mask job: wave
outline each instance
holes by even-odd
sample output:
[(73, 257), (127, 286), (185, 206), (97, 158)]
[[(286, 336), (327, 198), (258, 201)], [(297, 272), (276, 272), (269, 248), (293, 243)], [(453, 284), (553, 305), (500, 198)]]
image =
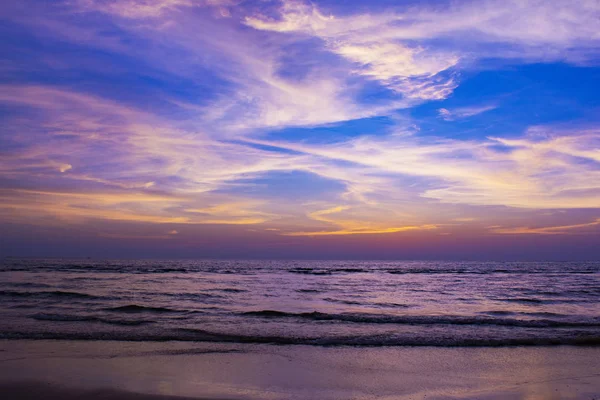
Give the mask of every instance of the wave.
[(541, 312), (519, 312), (519, 314), (524, 315), (539, 317), (566, 317), (566, 315), (557, 313), (549, 312), (543, 312), (539, 311)]
[(31, 292), (9, 291), (0, 291), (0, 296), (9, 297), (27, 297), (40, 298), (59, 297), (63, 298), (84, 299), (96, 299), (101, 297), (84, 293), (65, 291), (49, 291)]
[(600, 335), (580, 335), (549, 337), (509, 337), (505, 338), (467, 337), (405, 336), (401, 337), (395, 336), (369, 335), (318, 337), (305, 337), (262, 335), (243, 335), (219, 333), (198, 329), (189, 329), (185, 328), (180, 330), (182, 334), (179, 340), (193, 340), (198, 341), (264, 344), (293, 345), (338, 346), (362, 346), (366, 347), (381, 346), (423, 346), (462, 347), (501, 346), (575, 345), (600, 345)]
[[(427, 274), (439, 275), (440, 274), (467, 274), (479, 275), (498, 274), (546, 274), (549, 272), (543, 269), (535, 270), (522, 268), (516, 269), (489, 269), (472, 267), (458, 268), (402, 268), (350, 268), (330, 268), (296, 267), (287, 270), (289, 273), (315, 275), (329, 275), (341, 273), (386, 273), (396, 275)], [(586, 274), (591, 274), (599, 272), (596, 268), (589, 270), (579, 270), (575, 273)], [(562, 272), (553, 272), (557, 274)]]
[(515, 315), (516, 313), (511, 311), (499, 310), (494, 310), (490, 311), (485, 311), (481, 312), (481, 314), (494, 315), (500, 315), (504, 316), (511, 315)]
[(182, 328), (171, 332), (153, 333), (144, 330), (137, 333), (131, 331), (91, 332), (0, 332), (0, 339), (25, 340), (88, 340), (103, 341), (107, 340), (126, 341), (148, 341), (159, 342), (170, 341), (257, 344), (329, 346), (381, 347), (402, 346), (455, 347), (491, 347), (514, 346), (549, 346), (564, 345), (587, 346), (600, 346), (600, 334), (574, 333), (566, 335), (531, 337), (508, 337), (498, 338), (480, 337), (420, 336), (392, 336), (370, 335), (318, 337), (292, 337), (269, 335), (243, 335), (213, 332), (199, 329), (192, 329)]
[(218, 294), (210, 293), (204, 293), (200, 292), (198, 293), (165, 293), (164, 295), (178, 299), (183, 300), (211, 300), (224, 298), (224, 296)]
[(223, 288), (219, 289), (212, 289), (215, 291), (229, 293), (241, 293), (248, 292), (248, 290), (235, 288)]
[(32, 288), (52, 288), (52, 286), (47, 284), (30, 282), (8, 282), (4, 284), (11, 287)]
[(141, 274), (142, 273), (185, 273), (190, 272), (188, 269), (184, 268), (170, 268), (166, 267), (164, 268), (158, 268), (140, 269)]
[(105, 324), (117, 325), (126, 326), (139, 326), (151, 324), (155, 323), (155, 321), (145, 320), (126, 320), (108, 319), (100, 318), (98, 321)]
[(351, 300), (347, 300), (331, 298), (324, 298), (323, 300), (328, 302), (344, 304), (349, 305), (362, 305), (365, 303), (363, 302), (355, 301)]
[(372, 304), (379, 307), (390, 308), (409, 308), (412, 306), (408, 304), (398, 303), (393, 303), (377, 302), (379, 303), (374, 303)]
[(386, 272), (390, 274), (470, 274), (477, 275), (500, 274), (508, 274), (531, 275), (546, 274), (551, 273), (560, 275), (573, 273), (582, 274), (594, 274), (600, 272), (596, 266), (591, 269), (571, 271), (549, 271), (543, 268), (537, 269), (518, 268), (512, 269), (494, 269), (476, 268), (472, 267), (470, 268), (410, 268), (394, 269), (376, 270), (371, 272)]
[(120, 306), (116, 307), (106, 308), (103, 310), (107, 311), (125, 313), (142, 313), (146, 312), (151, 313), (172, 313), (179, 312), (178, 310), (162, 307), (141, 306), (141, 305), (132, 304), (130, 305)]
[(148, 320), (123, 320), (103, 318), (95, 316), (85, 316), (62, 314), (52, 314), (40, 313), (29, 316), (33, 319), (41, 321), (66, 322), (95, 322), (113, 325), (130, 326), (137, 326), (149, 324), (155, 322)]
[(400, 316), (394, 315), (363, 314), (353, 313), (332, 314), (317, 312), (292, 313), (274, 310), (262, 310), (242, 313), (242, 315), (266, 318), (289, 318), (308, 319), (318, 321), (336, 321), (354, 323), (387, 324), (432, 325), (492, 325), (536, 328), (553, 327), (600, 327), (600, 320), (588, 321), (561, 321), (546, 319), (528, 320), (518, 319), (464, 316), (449, 315), (445, 316), (411, 315), (404, 315)]
[(323, 292), (321, 290), (313, 289), (297, 289), (296, 292), (301, 293), (319, 293)]
[(334, 272), (354, 273), (363, 273), (372, 272), (368, 269), (360, 268), (335, 268), (331, 270)]
[(81, 316), (75, 315), (57, 314), (40, 313), (29, 316), (31, 318), (36, 320), (45, 321), (70, 322), (94, 322), (99, 320), (99, 318), (92, 316)]
[(172, 267), (156, 265), (146, 265), (122, 263), (89, 262), (80, 264), (78, 263), (66, 263), (47, 263), (37, 264), (21, 263), (9, 265), (2, 265), (4, 271), (28, 271), (33, 270), (52, 271), (79, 272), (110, 273), (170, 273), (174, 272), (179, 273), (193, 272), (193, 269), (184, 267)]
[(502, 310), (492, 310), (490, 311), (483, 311), (479, 314), (496, 315), (504, 315), (502, 316), (511, 315), (520, 315), (538, 317), (568, 317), (564, 314), (555, 313), (551, 312), (522, 312)]
[(529, 303), (535, 303), (537, 304), (546, 302), (544, 300), (536, 298), (500, 298), (495, 300), (508, 302)]
[(310, 268), (294, 268), (296, 269), (291, 269), (287, 272), (299, 274), (320, 275), (331, 275), (333, 271), (329, 270), (323, 269), (318, 270)]

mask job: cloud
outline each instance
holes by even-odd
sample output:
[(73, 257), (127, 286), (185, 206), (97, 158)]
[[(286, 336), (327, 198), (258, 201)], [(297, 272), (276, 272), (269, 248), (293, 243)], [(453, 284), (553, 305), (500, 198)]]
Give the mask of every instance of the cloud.
[(586, 223), (567, 225), (532, 228), (530, 227), (522, 227), (510, 228), (494, 227), (491, 231), (497, 234), (529, 234), (552, 235), (568, 234), (579, 233), (574, 231), (578, 231), (584, 228), (594, 227), (600, 225), (600, 218), (598, 218), (593, 221)]
[[(382, 12), (363, 13), (347, 11), (342, 15), (324, 11), (315, 4), (301, 1), (283, 1), (278, 9), (272, 10), (269, 3), (262, 5), (227, 1), (157, 0), (83, 0), (75, 3), (77, 12), (99, 12), (111, 17), (110, 23), (120, 29), (118, 36), (104, 34), (105, 25), (79, 24), (60, 19), (69, 14), (49, 14), (37, 24), (72, 41), (95, 47), (105, 48), (146, 61), (153, 66), (193, 81), (203, 74), (198, 65), (207, 66), (232, 87), (201, 105), (189, 104), (189, 110), (195, 109), (206, 132), (217, 131), (219, 135), (245, 135), (266, 129), (279, 129), (290, 126), (312, 126), (390, 114), (394, 110), (427, 101), (447, 98), (459, 84), (461, 69), (470, 67), (479, 58), (502, 57), (535, 61), (573, 57), (578, 63), (597, 47), (598, 37), (591, 23), (600, 12), (594, 2), (575, 2), (569, 5), (532, 2), (511, 2), (489, 1), (482, 3), (460, 2), (433, 8), (425, 6), (394, 7)], [(361, 101), (361, 90), (370, 82), (376, 82), (397, 95), (375, 104)], [(214, 7), (234, 7), (236, 16), (225, 21), (206, 11)], [(319, 58), (303, 67), (299, 76), (291, 77), (285, 74), (286, 69), (303, 65), (297, 59)], [(300, 46), (297, 55), (288, 53), (291, 45)], [(154, 19), (153, 23), (131, 23), (131, 19), (142, 21), (149, 18)], [(324, 51), (336, 56), (341, 60), (323, 56)]]
[(432, 224), (416, 226), (389, 226), (390, 221), (378, 221), (373, 219), (372, 215), (368, 218), (357, 219), (359, 213), (351, 213), (349, 217), (335, 218), (334, 216), (347, 211), (352, 211), (352, 208), (348, 206), (337, 206), (326, 209), (315, 211), (308, 214), (309, 218), (316, 221), (324, 222), (337, 228), (332, 230), (310, 231), (304, 231), (285, 233), (286, 236), (315, 236), (338, 235), (373, 234), (393, 233), (420, 230), (430, 230), (438, 228)]
[(448, 96), (457, 85), (451, 77), (444, 77), (439, 74), (457, 65), (459, 58), (450, 52), (434, 52), (422, 47), (400, 43), (394, 38), (382, 38), (373, 32), (377, 18), (371, 21), (356, 17), (338, 19), (331, 16), (325, 17), (315, 6), (296, 1), (284, 1), (280, 11), (282, 19), (274, 21), (259, 15), (245, 18), (246, 24), (256, 29), (280, 32), (299, 32), (315, 36), (323, 40), (330, 51), (344, 58), (352, 63), (354, 73), (377, 81), (409, 99), (429, 100), (442, 99)]
[[(206, 130), (218, 131), (219, 136), (226, 135), (235, 136), (265, 129), (278, 129), (291, 126), (312, 126), (364, 118), (388, 113), (395, 109), (407, 106), (407, 102), (395, 99), (385, 104), (361, 104), (357, 99), (362, 88), (349, 83), (349, 72), (325, 64), (307, 67), (300, 77), (289, 77), (282, 73), (286, 66), (284, 59), (289, 41), (272, 38), (265, 44), (261, 33), (236, 25), (237, 21), (220, 22), (200, 11), (188, 14), (164, 15), (164, 11), (184, 7), (218, 6), (229, 5), (228, 2), (191, 2), (184, 0), (178, 0), (173, 3), (169, 1), (158, 1), (149, 3), (159, 19), (154, 25), (117, 22), (121, 29), (143, 38), (154, 44), (145, 54), (131, 48), (140, 57), (149, 59), (155, 67), (159, 66), (191, 80), (197, 80), (196, 64), (208, 59), (205, 66), (214, 71), (217, 76), (232, 87), (223, 93), (218, 93), (205, 105), (200, 106), (179, 101), (175, 103), (196, 113)], [(174, 61), (163, 55), (175, 49), (184, 57)], [(90, 9), (114, 15), (113, 10), (98, 6)], [(169, 48), (163, 48), (164, 38), (168, 38)], [(125, 8), (129, 3), (116, 2)], [(295, 59), (287, 62), (295, 65)], [(169, 23), (173, 18), (177, 23)]]
[[(3, 218), (21, 221), (51, 217), (74, 223), (97, 219), (164, 224), (214, 224), (237, 225), (260, 224), (281, 229), (280, 233), (295, 236), (337, 235), (432, 230), (452, 221), (452, 216), (436, 215), (432, 207), (455, 206), (501, 206), (518, 209), (555, 209), (600, 208), (600, 152), (600, 133), (596, 130), (557, 131), (547, 127), (533, 127), (522, 137), (463, 140), (421, 137), (401, 132), (383, 136), (362, 136), (332, 143), (313, 144), (303, 141), (262, 140), (249, 138), (235, 141), (215, 138), (200, 131), (183, 129), (172, 121), (98, 97), (53, 87), (8, 85), (1, 88), (0, 102), (30, 110), (30, 129), (16, 116), (6, 124), (19, 131), (10, 137), (20, 147), (0, 159), (0, 173), (13, 184), (5, 184), (0, 202)], [(253, 185), (252, 181), (277, 171), (302, 171), (341, 183), (344, 190), (334, 195), (336, 206), (324, 204), (321, 192), (312, 193), (316, 206), (295, 201), (279, 202), (275, 194), (265, 195)]]
[(453, 121), (457, 119), (462, 119), (481, 114), (488, 111), (493, 110), (498, 107), (494, 105), (487, 105), (485, 106), (463, 107), (459, 108), (455, 108), (451, 110), (444, 108), (438, 109), (438, 113), (440, 117), (446, 121)]
[(193, 7), (201, 7), (212, 6), (221, 7), (221, 13), (227, 14), (229, 11), (221, 6), (227, 6), (234, 5), (236, 1), (230, 0), (75, 0), (75, 3), (80, 10), (89, 11), (98, 11), (128, 19), (145, 19), (162, 17), (167, 13)]
[(313, 4), (306, 3), (302, 1), (281, 1), (280, 18), (276, 20), (264, 17), (263, 15), (249, 16), (245, 18), (246, 23), (256, 29), (273, 31), (278, 32), (317, 32), (327, 29), (328, 22), (336, 20), (333, 15), (326, 16), (322, 14), (318, 8)]
[[(442, 203), (484, 206), (496, 205), (519, 208), (539, 209), (552, 208), (600, 208), (600, 172), (598, 168), (600, 131), (569, 132), (554, 132), (548, 128), (545, 135), (540, 135), (540, 128), (536, 128), (523, 138), (513, 140), (493, 138), (480, 141), (473, 140), (467, 141), (443, 139), (431, 140), (407, 136), (363, 137), (346, 142), (329, 145), (314, 145), (280, 142), (257, 142), (308, 154), (331, 163), (344, 162), (363, 167), (362, 173), (354, 177), (358, 185), (367, 186), (363, 191), (366, 197), (375, 197), (382, 187), (392, 187), (396, 185), (390, 175), (401, 177), (416, 177), (422, 179), (422, 183), (408, 191), (423, 198), (434, 199)], [(320, 173), (331, 176), (329, 170), (323, 169)], [(398, 188), (395, 193), (406, 191), (406, 188)]]
[(283, 234), (286, 236), (316, 236), (353, 235), (376, 234), (382, 234), (404, 232), (410, 231), (429, 230), (436, 229), (437, 225), (423, 225), (421, 226), (406, 226), (398, 227), (380, 228), (354, 227), (350, 229), (344, 229), (333, 231), (324, 231), (294, 232)]
[(114, 239), (137, 240), (159, 240), (172, 239), (173, 237), (168, 234), (166, 235), (144, 235), (142, 234), (138, 235), (122, 234), (116, 233), (101, 233), (97, 235), (100, 237)]
[(336, 78), (315, 76), (301, 82), (290, 82), (278, 77), (272, 72), (258, 72), (259, 81), (251, 83), (243, 83), (239, 91), (232, 97), (228, 97), (219, 101), (211, 107), (205, 115), (207, 121), (217, 126), (223, 126), (235, 132), (247, 132), (268, 128), (274, 129), (292, 126), (313, 126), (375, 116), (381, 113), (382, 107), (358, 107), (348, 94), (344, 92), (345, 84)]
[(157, 17), (168, 11), (176, 9), (180, 7), (189, 7), (193, 5), (192, 0), (109, 0), (105, 1), (89, 0), (80, 0), (78, 5), (84, 9), (91, 9), (100, 11), (126, 18), (136, 19), (140, 18)]
[(13, 216), (46, 214), (69, 220), (92, 218), (159, 223), (210, 224), (260, 224), (272, 218), (268, 213), (251, 210), (263, 202), (249, 201), (236, 195), (214, 194), (217, 190), (226, 188), (239, 178), (249, 179), (270, 171), (293, 170), (303, 157), (293, 157), (226, 141), (214, 140), (200, 132), (183, 130), (153, 115), (90, 95), (44, 86), (12, 86), (2, 86), (0, 102), (28, 110), (32, 122), (29, 128), (16, 116), (9, 122), (17, 131), (10, 136), (11, 146), (18, 145), (18, 149), (0, 157), (0, 172), (4, 178), (19, 182), (5, 187), (0, 207)]
[(276, 215), (255, 209), (261, 206), (261, 202), (255, 202), (245, 201), (247, 202), (223, 203), (207, 207), (194, 209), (186, 209), (185, 213), (202, 214), (209, 216), (203, 223), (222, 224), (245, 225), (264, 223), (273, 218), (276, 218)]
[(63, 164), (59, 167), (59, 171), (62, 173), (66, 172), (72, 169), (72, 166), (69, 164)]
[(121, 193), (117, 194), (93, 192), (89, 193), (37, 191), (10, 189), (4, 189), (0, 201), (0, 215), (11, 220), (22, 222), (30, 220), (44, 220), (50, 216), (63, 223), (72, 223), (94, 219), (163, 224), (186, 224), (191, 222), (189, 218), (173, 215), (165, 211), (165, 207), (176, 203), (176, 198), (137, 193), (128, 195)]
[[(315, 37), (323, 40), (329, 51), (346, 59), (355, 65), (353, 72), (373, 79), (411, 99), (432, 100), (448, 98), (457, 85), (455, 77), (447, 72), (457, 69), (464, 58), (466, 66), (479, 58), (503, 58), (529, 60), (564, 60), (580, 63), (597, 51), (600, 35), (595, 27), (600, 16), (599, 2), (582, 1), (570, 2), (510, 1), (458, 2), (436, 7), (420, 6), (390, 8), (383, 13), (333, 15), (322, 11), (313, 3), (294, 0), (281, 1), (278, 19), (258, 14), (246, 17), (245, 24), (258, 30)], [(587, 56), (580, 49), (587, 49)], [(448, 45), (449, 40), (457, 45)]]
[[(549, 126), (532, 127), (526, 132), (509, 132), (510, 137), (477, 137), (466, 140), (443, 138), (443, 130), (427, 136), (408, 132), (396, 125), (377, 135), (367, 123), (338, 127), (331, 124), (379, 116), (396, 116), (396, 110), (449, 97), (460, 82), (462, 69), (477, 68), (478, 61), (493, 56), (517, 63), (546, 61), (591, 62), (600, 41), (595, 24), (599, 12), (597, 2), (558, 3), (525, 1), (453, 2), (431, 8), (419, 4), (363, 13), (349, 8), (342, 13), (307, 2), (284, 1), (277, 10), (262, 2), (167, 0), (63, 1), (60, 8), (31, 7), (32, 18), (13, 17), (33, 36), (53, 38), (52, 45), (72, 55), (81, 47), (92, 59), (94, 75), (80, 72), (81, 59), (63, 55), (61, 70), (31, 61), (31, 71), (13, 82), (50, 82), (53, 75), (56, 85), (10, 84), (0, 85), (0, 102), (6, 111), (2, 136), (0, 214), (3, 221), (35, 223), (83, 223), (91, 219), (177, 225), (262, 225), (256, 229), (294, 236), (344, 235), (436, 230), (458, 223), (497, 225), (498, 215), (531, 215), (536, 209), (600, 209), (600, 133), (596, 128), (557, 130)], [(325, 178), (343, 189), (325, 194), (309, 185), (310, 201), (284, 197), (268, 191), (272, 174), (283, 171), (299, 171), (313, 179)], [(440, 117), (448, 121), (471, 117), (495, 109), (493, 103), (475, 106), (439, 109)], [(498, 234), (521, 231), (543, 233), (570, 232), (569, 225), (530, 229), (517, 219), (490, 231)], [(319, 139), (310, 130), (280, 131), (288, 127), (309, 127), (327, 125)], [(99, 75), (119, 86), (117, 76), (127, 78), (122, 91), (93, 78)], [(156, 237), (172, 237), (182, 229), (160, 226)], [(141, 95), (128, 85), (152, 82)], [(328, 129), (350, 135), (328, 136)], [(77, 89), (66, 85), (76, 76)], [(122, 59), (123, 72), (113, 65)]]
[(410, 99), (433, 100), (443, 99), (449, 96), (457, 85), (452, 78), (443, 78), (438, 74), (455, 66), (459, 61), (458, 57), (451, 55), (431, 54), (423, 48), (417, 47), (411, 48), (397, 43), (385, 42), (372, 42), (368, 43), (352, 42), (332, 45), (332, 51), (359, 65), (359, 69), (354, 71), (359, 74), (375, 79)]

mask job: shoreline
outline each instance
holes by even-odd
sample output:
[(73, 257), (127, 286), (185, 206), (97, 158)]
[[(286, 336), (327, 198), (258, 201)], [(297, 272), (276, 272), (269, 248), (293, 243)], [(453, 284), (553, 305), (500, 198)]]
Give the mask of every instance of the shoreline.
[(31, 400), (45, 399), (46, 400), (79, 400), (83, 399), (98, 400), (218, 400), (198, 397), (188, 397), (140, 393), (111, 389), (79, 389), (51, 384), (38, 381), (0, 384), (0, 392), (4, 398), (8, 399)]
[(468, 399), (498, 400), (503, 399), (557, 399), (596, 400), (600, 399), (600, 348), (575, 346), (442, 348), (438, 347), (334, 348), (307, 346), (275, 346), (271, 345), (173, 342), (152, 343), (132, 342), (0, 340), (0, 393), (9, 393), (8, 399), (23, 400), (38, 398), (40, 393), (50, 400), (84, 398), (114, 400), (188, 400), (192, 399), (283, 400), (385, 399), (392, 400), (427, 399), (431, 400)]
[(425, 348), (438, 349), (495, 349), (536, 348), (559, 348), (564, 347), (600, 349), (600, 338), (585, 338), (571, 342), (558, 339), (537, 340), (539, 339), (520, 340), (484, 341), (466, 344), (453, 344), (441, 343), (437, 344), (433, 342), (413, 343), (409, 342), (394, 344), (379, 343), (375, 344), (361, 344), (345, 343), (341, 344), (319, 343), (313, 343), (309, 340), (294, 342), (282, 340), (233, 341), (223, 340), (207, 340), (172, 338), (163, 339), (129, 338), (120, 338), (102, 339), (100, 334), (98, 338), (66, 337), (61, 337), (58, 334), (38, 337), (0, 337), (0, 341), (13, 342), (52, 342), (103, 343), (109, 342), (155, 344), (185, 343), (191, 346), (207, 344), (222, 345), (260, 345), (278, 347), (303, 347), (328, 348), (379, 349)]

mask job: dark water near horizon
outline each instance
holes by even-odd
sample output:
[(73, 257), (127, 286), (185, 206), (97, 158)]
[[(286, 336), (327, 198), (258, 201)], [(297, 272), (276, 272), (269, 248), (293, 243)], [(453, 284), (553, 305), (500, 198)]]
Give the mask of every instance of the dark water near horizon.
[(600, 345), (600, 262), (445, 262), (325, 261), (219, 261), (215, 260), (129, 261), (6, 259), (0, 261), (0, 339), (66, 339), (79, 340), (188, 341), (317, 345), (400, 346), (491, 346), (514, 345)]

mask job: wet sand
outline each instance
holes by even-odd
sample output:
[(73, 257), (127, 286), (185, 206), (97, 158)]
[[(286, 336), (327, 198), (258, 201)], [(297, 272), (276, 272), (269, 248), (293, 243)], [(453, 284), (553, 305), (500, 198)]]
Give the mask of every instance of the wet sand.
[(432, 400), (467, 399), (499, 400), (506, 399), (541, 400), (575, 399), (600, 400), (600, 347), (526, 347), (480, 348), (390, 347), (366, 348), (350, 347), (334, 348), (305, 346), (240, 345), (169, 342), (162, 343), (0, 340), (0, 398), (5, 399), (93, 399), (116, 400), (233, 399), (323, 399), (384, 399), (389, 400), (428, 399)]
[(201, 400), (200, 398), (160, 395), (136, 393), (111, 389), (79, 389), (71, 388), (39, 382), (22, 382), (20, 383), (4, 384), (0, 386), (0, 392), (4, 399), (37, 400), (41, 399), (50, 400), (80, 400), (84, 399), (97, 400)]

